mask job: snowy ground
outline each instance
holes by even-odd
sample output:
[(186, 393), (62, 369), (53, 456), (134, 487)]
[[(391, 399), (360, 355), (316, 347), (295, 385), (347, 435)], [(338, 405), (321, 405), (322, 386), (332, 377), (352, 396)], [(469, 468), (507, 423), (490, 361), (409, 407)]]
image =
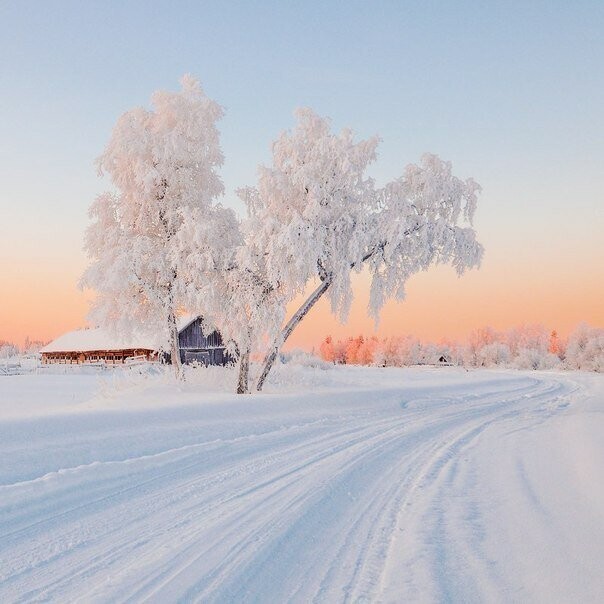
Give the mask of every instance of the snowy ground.
[(224, 375), (214, 371), (209, 390), (193, 379), (178, 389), (156, 377), (148, 379), (91, 375), (32, 375), (0, 377), (0, 601), (113, 602), (129, 601), (278, 602), (444, 602), (602, 602), (604, 594), (604, 376), (594, 374), (408, 369), (339, 368), (327, 371), (296, 367), (281, 370), (296, 386), (272, 385), (272, 392), (259, 396), (238, 397), (219, 391)]

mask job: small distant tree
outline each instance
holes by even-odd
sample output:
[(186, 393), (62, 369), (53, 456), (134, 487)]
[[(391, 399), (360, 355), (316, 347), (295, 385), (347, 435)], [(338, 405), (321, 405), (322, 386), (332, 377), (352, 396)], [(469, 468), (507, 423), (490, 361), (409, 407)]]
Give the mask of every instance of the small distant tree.
[(12, 342), (4, 341), (0, 340), (0, 358), (7, 362), (11, 358), (19, 355), (20, 351), (18, 346)]
[(487, 367), (507, 365), (511, 360), (511, 354), (508, 345), (503, 342), (493, 341), (479, 348), (476, 354), (477, 358), (477, 365)]
[(365, 338), (358, 351), (357, 356), (358, 363), (362, 365), (371, 365), (374, 363), (374, 359), (376, 352), (378, 344), (378, 338), (374, 336), (369, 338)]
[(485, 326), (474, 330), (469, 335), (465, 353), (466, 364), (474, 366), (481, 366), (480, 352), (482, 348), (498, 341), (502, 338), (500, 336), (491, 326)]
[(359, 364), (359, 351), (364, 342), (363, 336), (359, 336), (356, 338), (349, 338), (347, 342), (346, 351), (346, 364), (352, 365), (353, 364)]
[(409, 350), (407, 346), (408, 340), (406, 336), (393, 336), (386, 339), (384, 343), (384, 358), (386, 366), (401, 367), (407, 364), (406, 356)]
[(420, 342), (417, 338), (410, 336), (402, 336), (395, 339), (395, 366), (410, 366), (419, 364), (422, 360), (423, 354), (423, 348)]
[(330, 300), (332, 310), (342, 321), (346, 318), (352, 299), (351, 274), (367, 268), (371, 278), (370, 312), (376, 319), (387, 298), (404, 299), (407, 278), (435, 263), (450, 263), (461, 275), (466, 269), (479, 265), (483, 250), (471, 228), (479, 187), (472, 179), (463, 181), (453, 176), (450, 164), (433, 155), (424, 155), (420, 165), (409, 165), (403, 176), (379, 189), (366, 174), (367, 167), (376, 159), (377, 136), (356, 143), (350, 129), (333, 135), (328, 122), (307, 108), (297, 111), (298, 124), (293, 131), (284, 133), (273, 145), (272, 166), (260, 168), (257, 188), (248, 188), (240, 192), (254, 222), (258, 244), (265, 250), (268, 281), (286, 284), (289, 299), (305, 290), (312, 281), (319, 284), (288, 320), (272, 343), (264, 361), (256, 389), (261, 390), (282, 345), (318, 300), (325, 295)]
[[(180, 374), (177, 318), (183, 304), (186, 282), (178, 262), (182, 255), (180, 231), (192, 220), (202, 224), (212, 221), (214, 199), (223, 193), (223, 184), (216, 170), (224, 163), (216, 124), (223, 114), (222, 108), (206, 96), (195, 79), (185, 75), (180, 93), (157, 91), (152, 97), (153, 109), (135, 108), (120, 117), (104, 152), (98, 161), (99, 172), (108, 174), (117, 191), (100, 195), (89, 210), (93, 222), (87, 232), (85, 247), (92, 262), (82, 278), (81, 285), (96, 290), (97, 296), (90, 316), (95, 321), (119, 333), (146, 332), (156, 335), (162, 349), (169, 350), (176, 373)], [(203, 249), (214, 250), (216, 241), (213, 231), (207, 230), (204, 235), (215, 240)]]
[(384, 338), (377, 341), (373, 356), (373, 365), (377, 367), (385, 367), (388, 365), (386, 357), (386, 344), (387, 338)]
[(31, 340), (27, 335), (22, 349), (23, 354), (33, 355), (39, 353), (41, 348), (43, 348), (48, 342), (40, 340)]
[(331, 362), (335, 364), (335, 353), (334, 344), (331, 336), (327, 336), (320, 346), (320, 355), (322, 359), (328, 362)]
[(556, 330), (553, 330), (550, 335), (549, 341), (548, 352), (561, 358), (563, 351), (561, 343), (558, 335)]
[(339, 340), (334, 346), (334, 355), (336, 364), (346, 364), (346, 354), (347, 342)]

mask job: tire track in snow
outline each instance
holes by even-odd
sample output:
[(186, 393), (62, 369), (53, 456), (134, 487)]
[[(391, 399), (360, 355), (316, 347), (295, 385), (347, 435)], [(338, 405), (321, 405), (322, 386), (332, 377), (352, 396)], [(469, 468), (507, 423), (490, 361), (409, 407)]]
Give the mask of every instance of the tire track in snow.
[[(191, 593), (190, 593), (188, 598), (187, 598), (188, 600), (192, 598), (191, 597), (194, 595)], [(233, 597), (231, 593), (229, 596), (229, 597)], [(354, 459), (353, 462), (355, 461)]]
[[(250, 471), (262, 470), (273, 460), (283, 456), (291, 455), (298, 461), (298, 466), (302, 468), (312, 463), (313, 459), (307, 457), (312, 454), (317, 454), (321, 457), (337, 452), (344, 447), (349, 448), (357, 443), (366, 443), (368, 434), (376, 431), (380, 432), (391, 420), (380, 419), (368, 428), (355, 427), (300, 443), (287, 447), (282, 451), (272, 452), (267, 456), (265, 450), (248, 460), (242, 471), (241, 460), (236, 460), (229, 470), (235, 478), (239, 476), (246, 476), (246, 468)], [(163, 514), (164, 509), (173, 505), (200, 486), (207, 487), (208, 476), (201, 476), (178, 484), (178, 489), (164, 497), (157, 497), (140, 512), (135, 506), (129, 506), (136, 515), (128, 520), (134, 524), (145, 520), (151, 511), (157, 514)], [(81, 513), (91, 509), (95, 512), (101, 510), (115, 497), (126, 498), (128, 504), (133, 503), (130, 499), (138, 488), (166, 479), (167, 475), (162, 472), (158, 477), (136, 484), (129, 489), (120, 491), (118, 495), (110, 493), (100, 498), (70, 511)], [(216, 498), (211, 491), (206, 498), (211, 500), (207, 507), (200, 509), (198, 501), (188, 506), (192, 511), (192, 518), (196, 519), (203, 513), (219, 508), (241, 494), (225, 495), (230, 490), (223, 488)], [(165, 534), (178, 528), (189, 520), (184, 514), (189, 510), (180, 510), (175, 516), (179, 519), (177, 524), (170, 524), (163, 520)], [(21, 535), (25, 551), (31, 552), (32, 547), (31, 539), (40, 528), (35, 526)], [(123, 540), (123, 549), (131, 549), (132, 539), (136, 542), (136, 529)], [(219, 486), (224, 483), (225, 471), (221, 471), (211, 476)], [(51, 524), (60, 519), (63, 523), (66, 512), (48, 519)], [(206, 461), (202, 460), (184, 467), (189, 468), (202, 467)], [(123, 531), (122, 522), (118, 522), (116, 529), (104, 537)], [(72, 549), (71, 538), (55, 539), (55, 541), (63, 542)], [(77, 535), (82, 529), (76, 522), (73, 538), (77, 539)], [(106, 558), (110, 558), (115, 554), (121, 553), (121, 549), (114, 548)], [(50, 560), (50, 562), (60, 561), (61, 552)], [(180, 467), (169, 474), (173, 476), (180, 474)], [(100, 525), (107, 521), (101, 513)], [(31, 568), (24, 568), (23, 573), (31, 572)], [(85, 534), (81, 542), (86, 543), (87, 539)], [(83, 564), (84, 569), (88, 569), (88, 564)], [(41, 542), (48, 543), (43, 536)], [(299, 458), (305, 460), (299, 465)], [(7, 570), (8, 565), (1, 565)], [(249, 490), (249, 484), (244, 487)], [(95, 534), (94, 528), (90, 533)], [(144, 491), (143, 496), (149, 494)]]
[[(222, 599), (231, 599), (236, 598), (241, 595), (236, 592), (231, 592), (223, 594), (224, 598)], [(187, 600), (191, 600), (196, 595), (194, 591), (192, 591), (187, 593)], [(256, 592), (253, 592), (257, 594), (261, 592), (255, 591)], [(252, 557), (253, 558), (255, 557), (255, 553)], [(217, 599), (220, 600), (220, 598)]]
[[(491, 409), (485, 409), (486, 420), (480, 419), (472, 425), (451, 423), (447, 428), (454, 426), (461, 429), (450, 434), (437, 446), (429, 445), (430, 441), (418, 447), (415, 454), (406, 454), (393, 474), (404, 471), (405, 479), (375, 499), (382, 502), (382, 507), (371, 516), (373, 526), (367, 529), (367, 543), (373, 541), (373, 547), (366, 546), (358, 547), (358, 539), (349, 539), (342, 549), (343, 555), (349, 552), (360, 551), (354, 575), (346, 586), (344, 599), (351, 601), (361, 601), (366, 598), (374, 599), (376, 587), (381, 579), (390, 541), (400, 510), (406, 507), (418, 489), (423, 489), (438, 476), (442, 469), (455, 457), (456, 453), (483, 432), (491, 423), (518, 414), (518, 410), (506, 410), (494, 417), (489, 416)], [(543, 395), (547, 398), (551, 395), (552, 390), (548, 387)], [(516, 403), (516, 399), (507, 399), (504, 404)], [(326, 584), (338, 585), (338, 581), (333, 579)], [(372, 534), (376, 534), (384, 538), (372, 538)], [(433, 431), (430, 435), (432, 441), (436, 435)], [(333, 568), (340, 568), (340, 564), (333, 564)], [(323, 586), (322, 592), (329, 593)], [(329, 601), (330, 597), (320, 598)], [(444, 424), (442, 432), (446, 433)]]
[[(557, 383), (528, 379), (511, 381), (509, 391), (455, 396), (430, 406), (429, 401), (406, 405), (398, 414), (346, 417), (341, 421), (315, 422), (309, 428), (293, 430), (282, 439), (272, 432), (237, 440), (237, 445), (245, 445), (222, 467), (218, 458), (203, 457), (204, 450), (170, 452), (149, 458), (129, 460), (132, 471), (127, 489), (111, 473), (91, 500), (57, 514), (41, 515), (37, 523), (12, 532), (10, 542), (1, 542), (12, 558), (0, 594), (28, 599), (62, 600), (75, 596), (89, 600), (164, 600), (168, 597), (207, 601), (279, 595), (299, 601), (374, 597), (383, 586), (384, 570), (396, 525), (404, 521), (405, 510), (414, 503), (418, 493), (428, 490), (457, 455), (492, 423), (505, 420), (552, 399), (561, 388)], [(96, 465), (81, 470), (83, 481), (72, 489), (85, 488), (88, 478), (93, 484)], [(291, 570), (297, 559), (307, 561), (301, 576)], [(55, 555), (44, 554), (56, 547)], [(104, 580), (112, 572), (112, 583)], [(271, 575), (275, 584), (266, 584)]]
[[(529, 430), (545, 422), (567, 407), (571, 394), (576, 393), (577, 387), (553, 378), (541, 380), (533, 392), (524, 394), (512, 407), (475, 425), (443, 447), (416, 475), (415, 484), (406, 496), (397, 521), (398, 530), (394, 530), (388, 563), (385, 565), (374, 600), (391, 602), (393, 594), (405, 601), (492, 601), (502, 601), (502, 590), (497, 588), (497, 578), (493, 563), (481, 550), (480, 536), (472, 535), (471, 546), (459, 551), (460, 542), (467, 538), (466, 525), (477, 520), (471, 516), (477, 511), (463, 509), (464, 514), (458, 527), (450, 519), (458, 511), (451, 502), (457, 499), (466, 503), (468, 484), (457, 485), (458, 470), (467, 460), (463, 456), (475, 446), (477, 440), (488, 430), (498, 429), (508, 433), (507, 425), (513, 422), (516, 430)], [(467, 585), (461, 587), (453, 584), (460, 581), (460, 563), (453, 561), (452, 549), (456, 550), (455, 556), (471, 567), (471, 573), (465, 568)], [(419, 554), (400, 555), (405, 542), (422, 550)], [(401, 581), (400, 576), (412, 568), (409, 579)], [(422, 490), (421, 501), (414, 503), (415, 493)], [(479, 576), (482, 592), (475, 591)], [(436, 591), (431, 592), (429, 586), (435, 586)], [(527, 399), (531, 405), (523, 404)]]

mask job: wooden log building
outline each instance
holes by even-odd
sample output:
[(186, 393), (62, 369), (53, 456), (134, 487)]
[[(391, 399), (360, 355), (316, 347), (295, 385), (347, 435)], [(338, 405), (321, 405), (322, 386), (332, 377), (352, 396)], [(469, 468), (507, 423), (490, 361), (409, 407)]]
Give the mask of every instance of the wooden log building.
[(138, 360), (153, 361), (158, 359), (155, 345), (143, 338), (135, 337), (126, 340), (114, 337), (102, 328), (87, 329), (77, 330), (64, 334), (41, 349), (42, 364), (103, 364), (116, 365)]
[[(92, 364), (121, 365), (138, 361), (160, 361), (169, 362), (169, 355), (160, 355), (156, 344), (150, 338), (134, 337), (127, 339), (116, 338), (100, 327), (73, 331), (61, 336), (41, 349), (42, 364)], [(179, 322), (179, 341), (181, 361), (186, 364), (197, 363), (205, 365), (226, 365), (233, 360), (227, 353), (221, 335), (217, 330), (205, 335), (202, 326), (201, 317), (184, 317)]]
[(225, 365), (233, 361), (232, 357), (226, 351), (226, 347), (223, 342), (221, 334), (217, 331), (213, 331), (206, 335), (203, 330), (201, 317), (191, 317), (182, 321), (179, 325), (179, 343), (181, 362), (185, 364), (197, 363), (205, 365)]

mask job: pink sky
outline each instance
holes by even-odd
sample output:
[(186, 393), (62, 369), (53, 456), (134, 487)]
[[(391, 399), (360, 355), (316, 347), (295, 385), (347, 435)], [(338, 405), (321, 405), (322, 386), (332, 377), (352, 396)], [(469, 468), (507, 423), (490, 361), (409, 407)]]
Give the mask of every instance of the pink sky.
[[(207, 93), (227, 108), (220, 126), (224, 156), (225, 205), (236, 207), (235, 188), (255, 183), (257, 166), (269, 160), (271, 140), (293, 123), (292, 110), (304, 105), (332, 118), (335, 130), (349, 125), (361, 138), (377, 134), (384, 140), (371, 173), (379, 185), (398, 177), (408, 162), (415, 162), (428, 150), (452, 162), (455, 175), (474, 178), (483, 186), (475, 227), (486, 252), (483, 267), (459, 279), (445, 267), (411, 278), (406, 302), (385, 307), (379, 333), (411, 333), (423, 339), (460, 338), (487, 323), (500, 330), (524, 323), (541, 323), (564, 334), (581, 321), (604, 327), (604, 201), (601, 184), (604, 156), (603, 69), (602, 3), (567, 3), (545, 11), (539, 4), (505, 5), (445, 3), (439, 8), (387, 3), (378, 11), (368, 2), (346, 11), (336, 3), (322, 3), (320, 9), (307, 3), (249, 4), (248, 9), (201, 5), (185, 20), (168, 4), (141, 12), (135, 3), (114, 3), (110, 20), (104, 3), (38, 4), (4, 3), (0, 28), (3, 86), (0, 146), (0, 338), (21, 342), (26, 337), (48, 339), (85, 324), (89, 294), (77, 291), (77, 282), (86, 264), (82, 249), (88, 206), (109, 184), (98, 179), (93, 159), (101, 153), (119, 114), (135, 106), (147, 104), (154, 89), (173, 89), (186, 71), (199, 77)], [(366, 314), (367, 286), (361, 276), (356, 283), (357, 298), (346, 326), (339, 325), (321, 302), (293, 335), (291, 344), (310, 348), (328, 334), (335, 337), (373, 333), (373, 324)], [(170, 33), (177, 44), (157, 44), (157, 36)]]
[[(488, 188), (481, 197), (475, 226), (479, 240), (485, 245), (485, 257), (481, 268), (458, 278), (450, 267), (437, 267), (409, 279), (406, 301), (386, 304), (378, 331), (382, 334), (411, 334), (425, 340), (462, 339), (473, 329), (487, 325), (502, 330), (522, 324), (539, 323), (564, 335), (581, 321), (604, 327), (604, 215), (595, 182), (582, 180), (579, 171), (566, 177), (566, 189), (543, 185), (540, 191), (506, 183)], [(33, 223), (25, 206), (11, 206), (7, 221), (0, 225), (0, 252), (5, 259), (0, 285), (0, 338), (21, 343), (27, 337), (49, 340), (68, 330), (84, 326), (92, 293), (78, 291), (77, 283), (87, 263), (82, 248), (84, 232), (88, 222), (85, 212), (89, 202), (83, 202), (78, 213), (60, 214), (54, 202), (41, 206)], [(342, 325), (331, 315), (326, 301), (321, 301), (310, 313), (292, 336), (288, 345), (312, 349), (328, 334), (338, 338), (353, 335), (374, 333), (373, 321), (367, 316), (368, 285), (366, 276), (358, 275), (354, 280), (356, 297), (347, 324)], [(568, 203), (570, 188), (582, 194), (580, 201)], [(24, 231), (31, 240), (24, 246)], [(573, 177), (578, 186), (571, 187)]]
[[(450, 267), (437, 267), (413, 277), (408, 284), (407, 299), (401, 303), (390, 302), (385, 306), (378, 330), (379, 334), (412, 334), (424, 340), (462, 339), (473, 329), (486, 325), (502, 330), (524, 323), (540, 323), (565, 335), (581, 320), (601, 327), (604, 323), (604, 263), (589, 262), (595, 243), (584, 239), (582, 246), (576, 246), (574, 255), (556, 254), (550, 249), (548, 264), (543, 263), (543, 257), (536, 254), (527, 259), (517, 251), (506, 257), (497, 257), (496, 253), (487, 254), (480, 270), (470, 272), (459, 279)], [(67, 248), (63, 258), (59, 247), (45, 259), (26, 258), (21, 266), (10, 265), (1, 282), (10, 294), (0, 308), (0, 338), (21, 343), (26, 336), (49, 340), (68, 330), (85, 325), (91, 292), (80, 292), (75, 285), (85, 265), (85, 259), (80, 255), (70, 255)], [(355, 276), (354, 285), (356, 297), (347, 323), (342, 325), (331, 315), (327, 301), (323, 300), (313, 309), (290, 339), (289, 345), (312, 349), (327, 335), (340, 338), (352, 335), (374, 333), (374, 324), (366, 312), (368, 297), (368, 278), (364, 275)]]

